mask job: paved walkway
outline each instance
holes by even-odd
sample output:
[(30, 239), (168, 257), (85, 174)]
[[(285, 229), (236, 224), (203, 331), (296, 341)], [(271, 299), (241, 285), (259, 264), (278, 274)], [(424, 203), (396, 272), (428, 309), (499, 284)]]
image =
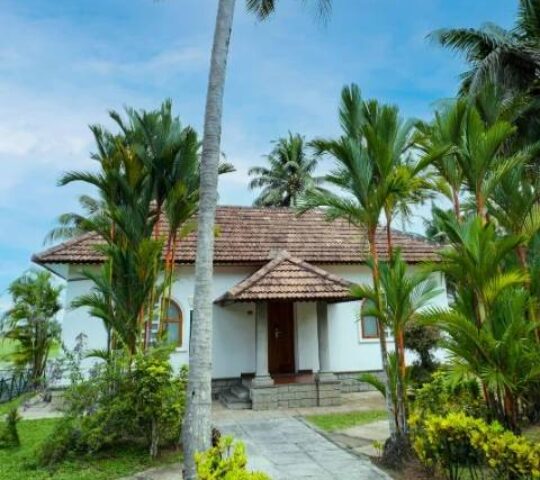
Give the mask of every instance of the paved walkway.
[(250, 469), (264, 471), (274, 480), (286, 480), (305, 479), (315, 480), (346, 479), (365, 480), (390, 479), (387, 475), (375, 467), (367, 457), (356, 455), (340, 448), (296, 417), (282, 417), (273, 419), (255, 420), (222, 420), (216, 424), (223, 434), (232, 435), (246, 444)]

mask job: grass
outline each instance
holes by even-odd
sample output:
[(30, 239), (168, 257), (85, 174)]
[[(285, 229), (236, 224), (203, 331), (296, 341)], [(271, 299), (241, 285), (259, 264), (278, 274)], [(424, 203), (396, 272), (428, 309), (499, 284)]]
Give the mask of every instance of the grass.
[(19, 397), (15, 398), (8, 402), (0, 404), (0, 417), (8, 413), (11, 409), (15, 408), (19, 408), (24, 402), (36, 394), (32, 392), (28, 392), (19, 396)]
[(540, 443), (540, 425), (534, 425), (528, 427), (523, 431), (523, 435), (533, 442), (537, 442)]
[(71, 460), (63, 462), (54, 470), (35, 467), (34, 463), (36, 448), (52, 431), (58, 419), (22, 420), (18, 426), (21, 442), (21, 447), (0, 450), (0, 480), (43, 480), (47, 479), (62, 480), (110, 480), (135, 473), (156, 466), (181, 461), (181, 452), (165, 452), (157, 461), (152, 461), (146, 452), (138, 448), (124, 448), (82, 459)]
[[(15, 351), (17, 346), (17, 342), (10, 339), (4, 338), (0, 338), (0, 369), (7, 369), (12, 366), (9, 361), (11, 354)], [(61, 352), (60, 345), (57, 343), (52, 346), (48, 357), (52, 359), (58, 356)]]
[(350, 427), (362, 425), (387, 418), (387, 412), (384, 410), (370, 410), (368, 411), (358, 411), (352, 412), (317, 415), (311, 415), (306, 417), (307, 420), (319, 428), (328, 432), (333, 432), (339, 430), (345, 429)]

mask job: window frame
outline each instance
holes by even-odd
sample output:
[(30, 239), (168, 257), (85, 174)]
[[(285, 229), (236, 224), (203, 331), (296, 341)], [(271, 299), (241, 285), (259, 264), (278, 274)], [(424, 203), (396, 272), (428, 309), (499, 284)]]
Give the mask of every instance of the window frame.
[[(173, 343), (171, 340), (170, 344), (174, 344), (176, 349), (182, 349), (184, 345), (184, 317), (182, 309), (177, 301), (171, 299), (167, 301), (167, 307), (166, 311), (167, 315), (163, 320), (163, 327), (166, 333), (168, 330), (168, 324), (174, 324), (178, 325), (178, 337)], [(171, 320), (168, 314), (168, 310), (173, 306), (177, 310), (178, 316), (176, 320)]]
[[(359, 341), (361, 342), (365, 340), (369, 341), (372, 340), (377, 340), (380, 338), (380, 334), (379, 323), (376, 317), (370, 316), (364, 316), (363, 311), (364, 302), (366, 302), (366, 299), (362, 299), (360, 303), (360, 319), (359, 323), (360, 327), (360, 337)], [(375, 321), (376, 331), (376, 335), (366, 335), (365, 332), (366, 331), (365, 324), (365, 320), (372, 317)]]

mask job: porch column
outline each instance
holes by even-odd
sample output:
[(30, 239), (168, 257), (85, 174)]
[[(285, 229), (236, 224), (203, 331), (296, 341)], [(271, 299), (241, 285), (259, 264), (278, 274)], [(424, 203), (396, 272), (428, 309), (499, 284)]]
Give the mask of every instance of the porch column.
[(329, 334), (328, 323), (328, 307), (327, 302), (319, 301), (316, 306), (317, 316), (318, 349), (319, 357), (319, 368), (318, 377), (319, 381), (336, 381), (337, 379), (335, 375), (330, 370)]
[(261, 387), (274, 385), (268, 370), (268, 330), (267, 307), (267, 302), (257, 302), (255, 307), (256, 327), (256, 374), (252, 382), (252, 387)]

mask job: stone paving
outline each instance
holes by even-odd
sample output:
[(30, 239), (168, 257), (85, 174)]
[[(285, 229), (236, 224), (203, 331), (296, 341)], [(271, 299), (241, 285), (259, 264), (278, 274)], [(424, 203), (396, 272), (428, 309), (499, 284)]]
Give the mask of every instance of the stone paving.
[(387, 475), (375, 467), (367, 457), (355, 455), (338, 447), (298, 418), (290, 417), (281, 417), (272, 419), (257, 420), (253, 419), (236, 420), (222, 420), (216, 424), (223, 434), (231, 435), (243, 441), (246, 445), (250, 469), (264, 471), (274, 480), (293, 480), (297, 479), (324, 480), (336, 479), (345, 480), (365, 480), (390, 479)]

